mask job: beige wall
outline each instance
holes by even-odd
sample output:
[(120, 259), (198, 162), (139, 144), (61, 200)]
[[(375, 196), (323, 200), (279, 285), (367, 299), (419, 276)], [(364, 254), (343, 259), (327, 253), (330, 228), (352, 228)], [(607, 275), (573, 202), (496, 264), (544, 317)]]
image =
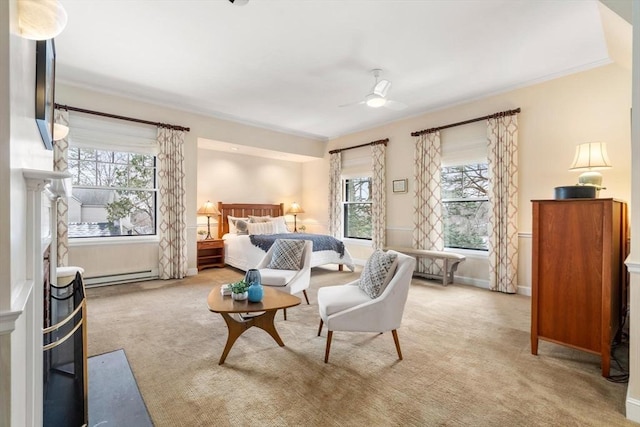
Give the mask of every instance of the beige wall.
[[(227, 203), (247, 202), (256, 203), (285, 203), (285, 210), (294, 201), (301, 201), (302, 189), (302, 163), (229, 153), (200, 148), (198, 152), (197, 171), (197, 202), (199, 207), (208, 200), (216, 203), (220, 201)], [(206, 217), (198, 218), (199, 229), (206, 229)], [(217, 222), (212, 218), (212, 236), (217, 232)], [(291, 222), (291, 229), (293, 229), (293, 216), (287, 216), (287, 220)]]
[[(204, 116), (97, 92), (73, 87), (58, 83), (56, 87), (56, 98), (58, 103), (157, 122), (169, 123), (188, 127), (192, 130), (186, 134), (185, 143), (186, 196), (188, 237), (188, 265), (190, 274), (197, 274), (196, 261), (196, 235), (197, 217), (196, 213), (198, 206), (208, 198), (225, 201), (260, 202), (264, 197), (259, 191), (251, 192), (258, 187), (252, 186), (247, 189), (249, 198), (242, 201), (232, 195), (242, 192), (245, 187), (225, 176), (218, 177), (218, 183), (224, 183), (225, 193), (221, 193), (213, 183), (210, 189), (206, 187), (206, 177), (201, 199), (199, 195), (198, 159), (199, 153), (197, 146), (198, 138), (227, 142), (248, 146), (314, 157), (322, 157), (326, 143), (310, 139), (264, 129), (235, 122)], [(158, 268), (157, 255), (157, 244), (126, 244), (103, 246), (99, 244), (76, 246), (72, 242), (69, 254), (69, 264), (84, 266), (86, 277), (94, 277), (116, 272), (125, 273)], [(276, 197), (275, 192), (270, 190), (274, 197), (284, 202), (301, 194), (300, 189), (294, 187)], [(275, 180), (260, 180), (262, 190), (277, 184)], [(253, 173), (250, 168), (246, 168), (248, 177)], [(240, 161), (237, 165), (238, 170), (243, 169)], [(247, 164), (251, 164), (251, 159), (247, 158)], [(266, 162), (270, 165), (278, 163)]]
[[(411, 245), (413, 214), (413, 160), (414, 138), (410, 136), (411, 132), (461, 121), (519, 107), (523, 110), (518, 116), (519, 128), (519, 193), (520, 271), (518, 280), (524, 294), (530, 290), (531, 228), (531, 200), (553, 198), (555, 186), (575, 185), (578, 173), (568, 171), (577, 144), (590, 141), (606, 141), (613, 168), (603, 171), (605, 190), (601, 191), (600, 197), (612, 197), (629, 201), (631, 192), (630, 141), (631, 71), (614, 63), (605, 66), (438, 111), (335, 139), (329, 142), (329, 149), (348, 147), (384, 138), (389, 138), (387, 153), (387, 242), (394, 245)], [(303, 200), (309, 216), (315, 218), (326, 227), (327, 218), (326, 203), (327, 198), (328, 154), (324, 159), (304, 164), (305, 189)], [(464, 281), (481, 286), (486, 286), (488, 271), (486, 259), (481, 256), (469, 259), (459, 267), (458, 273)], [(405, 194), (392, 194), (391, 180), (409, 178), (409, 192)], [(362, 248), (349, 246), (360, 253)]]

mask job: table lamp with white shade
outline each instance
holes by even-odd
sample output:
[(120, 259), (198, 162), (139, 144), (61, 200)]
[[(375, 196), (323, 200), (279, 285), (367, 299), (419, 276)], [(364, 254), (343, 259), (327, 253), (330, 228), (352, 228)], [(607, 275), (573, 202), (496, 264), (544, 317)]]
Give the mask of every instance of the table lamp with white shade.
[(220, 213), (217, 209), (214, 203), (208, 200), (198, 209), (197, 214), (201, 216), (207, 216), (207, 235), (204, 240), (208, 240), (213, 238), (210, 232), (210, 219), (213, 215), (217, 218), (220, 214)]
[(293, 202), (290, 207), (288, 211), (285, 213), (289, 214), (293, 214), (294, 218), (294, 232), (297, 232), (297, 219), (296, 221), (297, 214), (306, 212), (303, 209), (297, 202)]
[(580, 144), (576, 148), (576, 152), (574, 160), (570, 169), (572, 171), (584, 171), (579, 177), (578, 185), (587, 185), (596, 187), (596, 191), (603, 189), (602, 184), (602, 175), (598, 170), (608, 169), (612, 167), (607, 152), (606, 143), (602, 142), (589, 142)]

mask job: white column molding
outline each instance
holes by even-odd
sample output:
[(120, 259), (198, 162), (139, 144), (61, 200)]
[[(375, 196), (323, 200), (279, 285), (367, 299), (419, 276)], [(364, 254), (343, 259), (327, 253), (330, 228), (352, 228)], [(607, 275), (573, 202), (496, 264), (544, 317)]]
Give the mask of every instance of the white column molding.
[(640, 325), (640, 191), (640, 0), (632, 0), (632, 50), (633, 54), (632, 65), (632, 100), (631, 123), (631, 213), (630, 224), (631, 232), (631, 252), (626, 262), (627, 267), (630, 273), (629, 322), (629, 381), (627, 389), (626, 406), (626, 418), (640, 423), (640, 333), (638, 329)]

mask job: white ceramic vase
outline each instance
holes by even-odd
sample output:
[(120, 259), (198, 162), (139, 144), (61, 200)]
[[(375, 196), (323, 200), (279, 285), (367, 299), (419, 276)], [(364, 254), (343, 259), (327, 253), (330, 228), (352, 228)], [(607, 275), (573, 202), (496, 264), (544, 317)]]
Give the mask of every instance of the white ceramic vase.
[(232, 293), (231, 295), (233, 300), (246, 300), (248, 297), (248, 291), (246, 291), (242, 293)]

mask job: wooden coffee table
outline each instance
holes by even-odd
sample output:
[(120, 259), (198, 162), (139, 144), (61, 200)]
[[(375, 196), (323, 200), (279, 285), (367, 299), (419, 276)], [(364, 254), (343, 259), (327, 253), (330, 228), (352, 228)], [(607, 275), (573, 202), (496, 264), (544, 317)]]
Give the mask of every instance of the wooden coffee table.
[[(295, 306), (301, 303), (300, 298), (277, 290), (267, 286), (263, 287), (263, 298), (261, 302), (254, 303), (247, 300), (239, 301), (234, 300), (229, 296), (223, 296), (220, 291), (221, 285), (216, 285), (211, 291), (207, 300), (209, 310), (222, 315), (228, 327), (228, 338), (218, 365), (223, 364), (232, 346), (240, 335), (253, 326), (260, 328), (269, 333), (282, 348), (284, 344), (275, 327), (274, 320), (277, 310)], [(264, 312), (250, 317), (241, 314)]]

